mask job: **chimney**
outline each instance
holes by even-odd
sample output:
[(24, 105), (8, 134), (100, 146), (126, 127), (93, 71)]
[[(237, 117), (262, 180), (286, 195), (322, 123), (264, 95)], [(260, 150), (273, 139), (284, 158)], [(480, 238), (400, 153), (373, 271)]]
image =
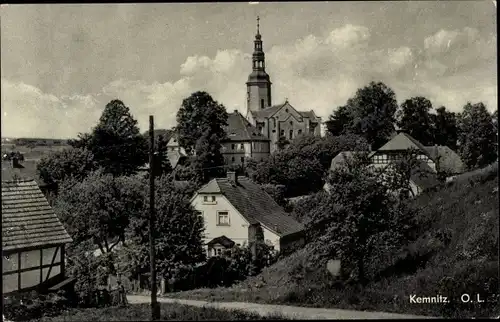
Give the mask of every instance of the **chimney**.
[(236, 172), (232, 171), (228, 171), (227, 174), (227, 179), (231, 182), (235, 184), (237, 184), (237, 176)]
[(17, 156), (13, 156), (11, 160), (12, 167), (15, 168), (19, 168), (20, 166), (19, 160)]

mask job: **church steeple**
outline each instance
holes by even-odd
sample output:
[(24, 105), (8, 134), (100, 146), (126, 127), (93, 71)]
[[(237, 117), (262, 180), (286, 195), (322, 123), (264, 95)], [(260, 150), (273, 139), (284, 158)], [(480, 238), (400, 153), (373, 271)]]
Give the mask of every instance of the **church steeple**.
[(249, 75), (247, 83), (247, 108), (248, 112), (253, 111), (257, 111), (265, 108), (271, 106), (271, 83), (269, 75), (265, 72), (265, 55), (263, 50), (262, 39), (260, 32), (260, 18), (257, 16), (257, 31), (254, 42), (254, 49), (252, 57), (252, 73)]

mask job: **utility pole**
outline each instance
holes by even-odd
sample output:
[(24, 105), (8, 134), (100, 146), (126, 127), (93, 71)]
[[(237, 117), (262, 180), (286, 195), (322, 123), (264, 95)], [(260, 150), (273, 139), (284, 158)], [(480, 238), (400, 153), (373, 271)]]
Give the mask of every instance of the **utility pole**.
[(155, 321), (160, 319), (160, 308), (157, 299), (157, 292), (155, 258), (155, 245), (154, 241), (155, 235), (155, 207), (154, 198), (155, 194), (154, 185), (154, 152), (155, 145), (154, 134), (154, 119), (151, 114), (149, 117), (149, 131), (150, 139), (149, 162), (150, 193), (150, 204), (149, 227), (150, 252), (151, 296), (151, 320)]

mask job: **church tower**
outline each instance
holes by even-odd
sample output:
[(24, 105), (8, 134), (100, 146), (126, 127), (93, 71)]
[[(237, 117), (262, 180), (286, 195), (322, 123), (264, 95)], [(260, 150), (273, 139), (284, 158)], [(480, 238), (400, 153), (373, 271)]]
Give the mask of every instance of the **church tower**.
[(251, 111), (258, 111), (271, 106), (271, 83), (269, 75), (265, 72), (265, 55), (263, 51), (261, 35), (259, 29), (259, 17), (257, 17), (257, 33), (254, 42), (254, 51), (252, 57), (252, 71), (248, 78), (247, 84), (247, 114)]

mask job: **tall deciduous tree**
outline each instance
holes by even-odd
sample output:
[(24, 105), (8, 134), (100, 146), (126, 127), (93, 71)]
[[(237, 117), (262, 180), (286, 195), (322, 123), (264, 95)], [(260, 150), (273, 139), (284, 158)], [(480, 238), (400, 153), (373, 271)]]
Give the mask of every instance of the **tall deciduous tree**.
[(346, 129), (352, 124), (352, 116), (349, 112), (348, 106), (341, 106), (335, 111), (330, 115), (328, 121), (326, 121), (327, 132), (334, 136), (337, 136), (345, 133)]
[(366, 154), (358, 154), (351, 160), (346, 160), (346, 164), (337, 168), (330, 173), (329, 182), (332, 188), (329, 196), (324, 196), (317, 208), (311, 211), (311, 219), (307, 226), (310, 232), (314, 233), (312, 237), (320, 243), (323, 254), (341, 259), (343, 266), (356, 272), (360, 282), (365, 283), (369, 274), (366, 268), (367, 262), (372, 253), (377, 250), (381, 240), (390, 245), (395, 245), (404, 241), (409, 228), (411, 219), (401, 215), (396, 206), (398, 201), (389, 193), (386, 185), (381, 184), (380, 171), (376, 171), (366, 166), (368, 160)]
[(85, 149), (75, 148), (71, 148), (56, 152), (55, 152), (44, 158), (37, 164), (37, 169), (41, 178), (48, 184), (59, 184), (71, 177), (79, 181), (81, 181), (97, 168), (97, 165), (91, 152)]
[(91, 241), (99, 248), (102, 254), (109, 254), (118, 243), (125, 241), (125, 232), (131, 216), (137, 216), (144, 211), (145, 189), (143, 182), (132, 177), (114, 177), (110, 174), (104, 174), (100, 171), (96, 171), (80, 182), (73, 180), (66, 181), (61, 188), (54, 204), (55, 209), (71, 235), (76, 244)]
[(183, 100), (182, 105), (177, 114), (177, 124), (176, 128), (179, 136), (179, 144), (190, 154), (194, 152), (198, 141), (204, 134), (208, 137), (214, 135), (221, 141), (226, 135), (224, 128), (227, 124), (227, 112), (223, 105), (214, 100), (207, 92), (199, 91), (192, 94), (187, 98)]
[(434, 144), (446, 146), (454, 150), (458, 149), (457, 148), (458, 132), (456, 114), (452, 112), (447, 111), (445, 107), (442, 106), (436, 109), (436, 114), (431, 114), (432, 121), (434, 133)]
[[(205, 259), (205, 254), (202, 245), (202, 234), (204, 230), (204, 224), (203, 219), (197, 211), (190, 204), (191, 195), (183, 193), (174, 187), (173, 183), (166, 175), (156, 180), (155, 202), (156, 216), (155, 228), (156, 232), (156, 260), (157, 270), (160, 275), (166, 277), (178, 268), (192, 267)], [(133, 274), (149, 271), (149, 234), (148, 213), (146, 208), (145, 211), (132, 217), (130, 227), (127, 234), (131, 241), (123, 251), (122, 255), (126, 256), (127, 261), (120, 261), (129, 267), (122, 267)], [(147, 186), (145, 193), (149, 193)]]
[(432, 108), (432, 103), (424, 97), (414, 97), (407, 100), (402, 103), (400, 108), (396, 114), (396, 123), (399, 127), (399, 128), (412, 136), (424, 145), (433, 145), (434, 141), (433, 137), (434, 135), (432, 118), (429, 113)]
[(459, 116), (458, 124), (459, 128), (459, 135), (460, 151), (464, 162), (469, 169), (484, 167), (497, 159), (496, 142), (496, 131), (493, 125), (492, 116), (487, 110), (486, 106), (481, 102), (476, 104), (467, 103), (464, 107), (463, 111)]
[(148, 144), (144, 136), (140, 134), (137, 122), (132, 116), (128, 107), (121, 100), (113, 100), (106, 105), (97, 125), (90, 134), (86, 134), (80, 135), (80, 139), (72, 143), (73, 146), (84, 146), (93, 153), (94, 159), (100, 167), (102, 167), (106, 173), (110, 173), (116, 176), (134, 174), (140, 166), (144, 165), (147, 161)]
[(385, 143), (386, 143), (394, 131), (395, 113), (398, 107), (395, 94), (392, 89), (381, 82), (371, 82), (369, 85), (357, 90), (356, 95), (347, 101), (346, 108), (349, 114), (352, 115), (352, 121), (348, 131), (352, 133), (364, 136), (368, 141), (373, 149), (377, 149)]

